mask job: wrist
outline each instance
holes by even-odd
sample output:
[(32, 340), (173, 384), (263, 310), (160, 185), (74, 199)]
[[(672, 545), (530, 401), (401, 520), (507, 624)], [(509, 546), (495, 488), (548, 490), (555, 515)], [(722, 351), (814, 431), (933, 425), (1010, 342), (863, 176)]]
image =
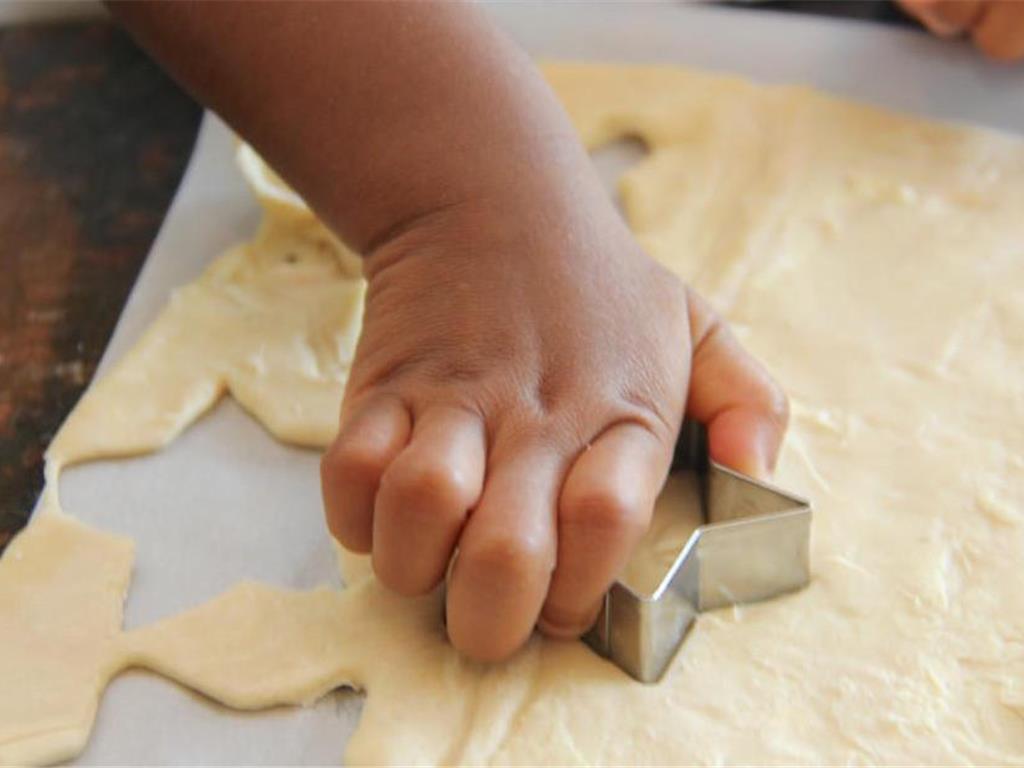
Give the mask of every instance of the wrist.
[(570, 131), (552, 132), (543, 135), (483, 136), (469, 145), (446, 147), (441, 157), (433, 150), (426, 152), (408, 146), (408, 137), (396, 133), (387, 144), (405, 148), (391, 154), (397, 162), (363, 170), (373, 181), (363, 186), (367, 194), (354, 201), (342, 188), (321, 215), (344, 236), (357, 252), (367, 255), (404, 232), (432, 221), (485, 217), (492, 212), (514, 219), (530, 214), (531, 210), (547, 208), (549, 217), (572, 206), (586, 188), (600, 186), (576, 135)]

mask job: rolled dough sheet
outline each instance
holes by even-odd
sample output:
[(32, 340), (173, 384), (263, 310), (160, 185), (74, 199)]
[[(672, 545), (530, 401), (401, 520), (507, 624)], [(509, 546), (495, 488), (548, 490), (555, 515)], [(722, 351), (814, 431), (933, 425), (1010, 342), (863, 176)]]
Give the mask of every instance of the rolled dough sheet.
[[(369, 692), (362, 721), (345, 754), (349, 763), (635, 764), (730, 763), (1021, 763), (1024, 759), (1024, 591), (1018, 587), (1024, 527), (1024, 142), (1012, 136), (927, 122), (839, 101), (803, 89), (758, 87), (742, 81), (671, 69), (559, 64), (546, 72), (591, 148), (628, 134), (644, 140), (652, 153), (624, 177), (622, 194), (629, 221), (650, 252), (710, 297), (792, 394), (793, 421), (776, 480), (813, 498), (816, 510), (810, 588), (780, 600), (703, 615), (660, 685), (639, 686), (579, 644), (536, 639), (509, 663), (484, 668), (461, 660), (444, 640), (438, 596), (409, 601), (385, 593), (356, 558), (344, 591), (297, 592), (244, 582), (203, 606), (124, 633), (118, 605), (128, 583), (130, 543), (75, 523), (58, 511), (53, 483), (40, 510), (0, 563), (0, 633), (0, 762), (45, 762), (70, 758), (86, 741), (102, 687), (121, 667), (143, 665), (235, 708), (306, 702), (340, 684)], [(199, 283), (182, 291), (132, 353), (89, 391), (51, 447), (51, 466), (160, 447), (227, 388), (276, 436), (299, 444), (323, 444), (330, 436), (355, 328), (358, 285), (345, 271), (343, 255), (316, 261), (317, 279), (270, 290), (287, 271), (272, 243), (258, 238), (215, 264)], [(268, 208), (265, 227), (298, 227)], [(239, 312), (247, 320), (215, 330), (211, 323)], [(277, 313), (286, 306), (300, 311), (301, 321)]]

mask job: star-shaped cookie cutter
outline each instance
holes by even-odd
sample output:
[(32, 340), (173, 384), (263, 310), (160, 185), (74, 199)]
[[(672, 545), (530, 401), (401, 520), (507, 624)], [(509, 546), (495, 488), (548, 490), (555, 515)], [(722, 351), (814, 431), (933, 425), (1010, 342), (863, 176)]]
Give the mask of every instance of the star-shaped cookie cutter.
[(682, 644), (698, 613), (736, 604), (765, 600), (802, 588), (809, 583), (809, 542), (812, 511), (808, 501), (719, 465), (709, 459), (706, 430), (700, 423), (688, 420), (682, 426), (671, 471), (698, 473), (704, 524), (692, 533), (651, 595), (641, 595), (619, 581), (606, 593), (598, 621), (583, 639), (594, 651), (609, 659), (638, 681), (649, 683), (658, 682)]

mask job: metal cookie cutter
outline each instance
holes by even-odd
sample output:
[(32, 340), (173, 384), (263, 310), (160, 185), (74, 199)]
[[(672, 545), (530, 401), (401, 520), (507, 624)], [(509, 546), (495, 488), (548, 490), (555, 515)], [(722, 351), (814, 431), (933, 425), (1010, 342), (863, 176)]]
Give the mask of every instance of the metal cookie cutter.
[(682, 426), (671, 471), (697, 473), (703, 523), (690, 536), (654, 590), (645, 597), (618, 580), (607, 593), (598, 620), (583, 640), (595, 651), (613, 662), (634, 678), (647, 684), (659, 680), (684, 640), (699, 611), (769, 599), (804, 587), (809, 581), (809, 542), (811, 514), (810, 502), (721, 466), (709, 459), (706, 430), (700, 423), (687, 420)]

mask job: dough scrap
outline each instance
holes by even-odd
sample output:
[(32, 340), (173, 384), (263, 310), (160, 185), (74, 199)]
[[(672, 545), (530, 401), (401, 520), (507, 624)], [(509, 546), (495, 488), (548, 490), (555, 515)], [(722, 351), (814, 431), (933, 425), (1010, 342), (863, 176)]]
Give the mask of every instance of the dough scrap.
[(102, 690), (119, 668), (114, 642), (121, 629), (123, 598), (129, 586), (134, 549), (131, 540), (92, 529), (58, 512), (52, 493), (46, 495), (30, 526), (9, 545), (0, 564), (0, 765), (36, 762), (42, 755), (47, 762), (69, 759), (81, 751), (87, 741)]
[[(1024, 763), (1024, 591), (1019, 588), (1020, 553), (1024, 550), (1024, 158), (1022, 139), (977, 129), (942, 125), (855, 105), (799, 88), (767, 88), (728, 78), (664, 68), (558, 64), (545, 70), (590, 147), (630, 134), (644, 139), (652, 153), (623, 178), (623, 197), (630, 221), (649, 251), (710, 297), (791, 393), (794, 419), (776, 480), (815, 501), (811, 587), (780, 600), (703, 615), (660, 685), (636, 685), (580, 644), (535, 640), (510, 663), (484, 668), (461, 660), (444, 640), (438, 597), (404, 601), (379, 588), (358, 560), (345, 592), (296, 593), (243, 583), (208, 604), (130, 633), (115, 632), (121, 617), (109, 612), (81, 669), (99, 670), (61, 701), (46, 699), (32, 719), (0, 720), (0, 760), (59, 761), (80, 747), (105, 679), (124, 663), (149, 666), (231, 705), (246, 708), (305, 701), (337, 684), (366, 688), (369, 699), (345, 759), (360, 764)], [(210, 272), (201, 280), (196, 312), (171, 308), (109, 378), (93, 386), (58, 437), (50, 455), (65, 462), (154, 449), (171, 439), (227, 385), (280, 439), (323, 445), (332, 434), (344, 371), (355, 298), (342, 315), (321, 315), (355, 290), (309, 284), (300, 301), (307, 324), (293, 327), (270, 301), (252, 311), (272, 365), (249, 365), (257, 337), (227, 336), (238, 356), (197, 340), (212, 321), (247, 309), (277, 265), (264, 242), (223, 258), (253, 279), (234, 294)], [(32, 543), (74, 534), (75, 550), (99, 558), (117, 539), (39, 514), (0, 561), (0, 597), (24, 609), (24, 558), (53, 559), (50, 549), (34, 554)], [(28, 663), (49, 670), (44, 641), (59, 643), (45, 613), (27, 615), (37, 643), (0, 624), (0, 714), (22, 707), (8, 682)], [(88, 583), (83, 579), (47, 581), (32, 593), (37, 606)], [(275, 405), (299, 390), (317, 402), (301, 419), (280, 413)], [(128, 576), (98, 586), (97, 603), (118, 606)], [(39, 738), (39, 724), (68, 722), (76, 740)], [(140, 421), (117, 411), (127, 401), (145, 415)], [(268, 226), (286, 227), (268, 208)]]
[(144, 454), (163, 447), (228, 392), (282, 442), (320, 448), (329, 442), (335, 431), (344, 384), (361, 326), (364, 286), (352, 256), (319, 222), (266, 216), (257, 237), (219, 257), (197, 281), (178, 290), (146, 334), (109, 374), (97, 381), (68, 417), (48, 450), (49, 459), (61, 466), (92, 459)]

